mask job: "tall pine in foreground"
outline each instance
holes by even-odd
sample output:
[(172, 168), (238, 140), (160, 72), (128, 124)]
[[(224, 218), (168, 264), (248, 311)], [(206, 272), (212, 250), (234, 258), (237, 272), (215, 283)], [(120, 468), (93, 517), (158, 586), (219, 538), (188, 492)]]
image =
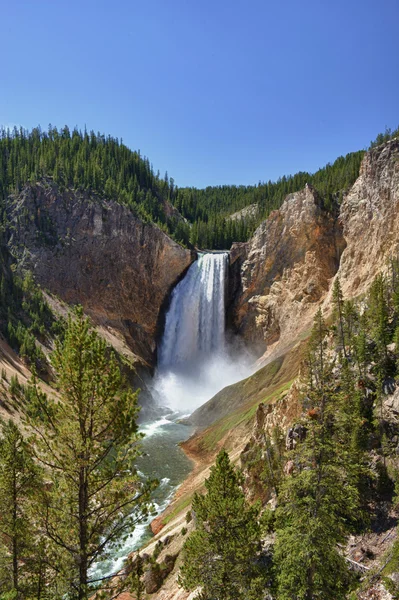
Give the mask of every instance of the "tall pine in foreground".
[(58, 343), (52, 361), (58, 376), (57, 385), (60, 395), (60, 402), (47, 397), (36, 387), (31, 395), (28, 419), (30, 427), (34, 430), (33, 441), (37, 458), (47, 470), (49, 479), (40, 516), (40, 526), (56, 552), (56, 562), (69, 599), (87, 600), (92, 583), (89, 574), (94, 564), (104, 557), (126, 532), (131, 533), (136, 523), (146, 516), (151, 485), (143, 486), (134, 467), (134, 461), (139, 453), (138, 443), (141, 437), (137, 430), (137, 395), (125, 387), (116, 359), (109, 352), (104, 341), (90, 327), (88, 319), (83, 316), (82, 310), (78, 309), (69, 319), (64, 341)]
[(258, 522), (258, 509), (247, 505), (242, 488), (242, 477), (231, 464), (227, 452), (223, 450), (219, 453), (209, 478), (205, 483), (207, 493), (203, 495), (195, 495), (192, 506), (196, 527), (183, 547), (183, 561), (179, 581), (187, 589), (202, 588), (196, 598), (203, 600), (259, 600), (263, 595), (265, 584), (263, 573), (258, 564), (258, 554), (260, 547), (260, 530)]
[(333, 364), (327, 353), (325, 324), (320, 309), (316, 316), (310, 344), (307, 380), (305, 387), (305, 406), (308, 410), (308, 417), (304, 423), (307, 430), (306, 439), (292, 451), (292, 459), (295, 466), (294, 474), (286, 479), (281, 487), (277, 512), (277, 535), (274, 558), (277, 574), (277, 599), (282, 600), (343, 600), (347, 595), (350, 578), (345, 560), (338, 548), (344, 541), (349, 529), (349, 524), (356, 516), (359, 503), (358, 492), (348, 451), (345, 418), (341, 419), (339, 399), (336, 394), (333, 375)]
[(11, 421), (1, 423), (0, 444), (0, 593), (11, 592), (10, 597), (18, 600), (36, 592), (35, 587), (35, 557), (36, 553), (35, 546), (34, 522), (32, 512), (32, 502), (40, 487), (40, 480), (39, 469), (34, 462), (27, 443), (15, 423)]

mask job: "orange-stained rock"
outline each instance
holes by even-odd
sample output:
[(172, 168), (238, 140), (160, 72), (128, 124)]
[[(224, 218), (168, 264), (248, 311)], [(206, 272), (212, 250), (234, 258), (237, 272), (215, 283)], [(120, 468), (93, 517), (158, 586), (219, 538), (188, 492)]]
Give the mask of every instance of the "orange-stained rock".
[(150, 526), (152, 531), (154, 535), (157, 535), (164, 527), (165, 526), (163, 522), (161, 517), (157, 517), (151, 522)]
[(70, 191), (61, 192), (53, 182), (48, 181), (32, 185), (27, 185), (19, 195), (11, 199), (9, 209), (14, 228), (9, 247), (22, 266), (32, 269), (37, 281), (45, 288), (69, 304), (80, 303), (96, 323), (110, 327), (122, 332), (134, 353), (149, 364), (154, 364), (157, 332), (161, 309), (171, 289), (194, 259), (191, 252), (181, 247), (155, 225), (144, 223), (127, 208), (114, 202), (106, 201), (85, 193)]
[(261, 353), (280, 352), (310, 328), (316, 310), (322, 305), (326, 312), (331, 311), (331, 292), (335, 274), (339, 277), (345, 298), (353, 298), (367, 291), (376, 275), (387, 270), (389, 259), (399, 254), (399, 139), (394, 139), (365, 154), (358, 178), (343, 200), (337, 219), (323, 209), (322, 203), (311, 186), (306, 186), (305, 190), (288, 195), (280, 209), (274, 212), (259, 226), (251, 240), (245, 245), (234, 245), (232, 264), (240, 264), (241, 288), (236, 293), (230, 317), (238, 332)]
[(399, 139), (395, 139), (366, 153), (362, 163), (359, 177), (343, 201), (340, 213), (340, 217), (347, 246), (342, 256), (339, 272), (339, 276), (344, 295), (348, 297), (353, 297), (366, 292), (377, 274), (388, 269), (388, 258), (398, 257), (399, 243)]

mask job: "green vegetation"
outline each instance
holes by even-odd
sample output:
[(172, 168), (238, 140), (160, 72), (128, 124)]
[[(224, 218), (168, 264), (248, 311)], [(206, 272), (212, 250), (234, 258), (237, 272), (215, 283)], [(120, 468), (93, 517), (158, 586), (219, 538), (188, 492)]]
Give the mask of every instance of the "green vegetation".
[[(245, 489), (264, 503), (260, 520), (264, 538), (273, 534), (268, 543), (273, 545), (272, 558), (268, 549), (264, 550), (258, 558), (264, 569), (263, 573), (264, 593), (277, 600), (345, 599), (362, 584), (345, 556), (346, 541), (350, 534), (364, 533), (377, 518), (380, 503), (385, 506), (390, 499), (395, 505), (394, 490), (399, 491), (399, 461), (397, 451), (398, 428), (394, 416), (389, 417), (386, 400), (395, 388), (399, 367), (399, 259), (390, 261), (389, 275), (376, 277), (368, 295), (359, 302), (345, 301), (337, 279), (333, 292), (334, 314), (328, 326), (319, 310), (310, 337), (298, 387), (302, 404), (302, 413), (292, 428), (285, 448), (283, 431), (276, 425), (249, 443), (241, 457), (241, 464), (245, 471)], [(206, 544), (199, 541), (203, 527), (209, 536), (213, 530), (206, 518), (200, 520), (185, 545), (189, 550), (185, 557), (183, 583), (191, 589), (204, 584), (205, 574), (198, 571), (194, 557)], [(386, 576), (398, 569), (399, 544), (396, 540), (390, 551), (383, 559), (384, 568), (379, 574), (371, 573), (374, 583), (380, 576), (396, 598), (399, 593), (396, 583)], [(224, 431), (222, 419), (203, 434), (206, 439)], [(221, 592), (203, 596), (207, 598), (225, 598)], [(197, 513), (193, 502), (193, 516), (197, 520)], [(268, 566), (271, 559), (273, 563), (272, 574)]]
[(23, 408), (27, 425), (32, 433), (28, 445), (15, 425), (5, 424), (2, 431), (0, 465), (0, 521), (1, 525), (0, 556), (5, 557), (4, 572), (0, 571), (0, 591), (13, 593), (16, 599), (64, 598), (87, 600), (95, 582), (90, 581), (89, 570), (139, 522), (148, 515), (150, 494), (155, 482), (142, 483), (135, 470), (135, 460), (140, 453), (139, 443), (141, 436), (137, 429), (137, 395), (125, 385), (116, 359), (108, 350), (104, 341), (92, 330), (80, 308), (69, 318), (63, 342), (59, 339), (51, 360), (58, 377), (56, 381), (60, 396), (59, 402), (47, 397), (33, 380)]
[[(56, 320), (31, 274), (17, 276), (6, 248), (7, 237), (6, 198), (29, 182), (42, 181), (122, 202), (143, 219), (153, 221), (183, 242), (211, 248), (228, 247), (232, 241), (245, 240), (261, 218), (280, 206), (286, 194), (302, 188), (307, 183), (314, 186), (327, 210), (333, 210), (358, 173), (362, 152), (350, 154), (312, 175), (305, 173), (256, 186), (223, 186), (204, 190), (178, 189), (171, 178), (155, 175), (148, 161), (124, 146), (120, 141), (90, 133), (49, 128), (49, 132), (16, 130), (0, 135), (0, 267), (0, 327), (12, 346), (33, 369), (32, 386), (22, 386), (15, 374), (10, 378), (9, 391), (17, 402), (30, 432), (29, 444), (15, 423), (0, 423), (0, 600), (86, 600), (97, 587), (103, 598), (112, 597), (106, 583), (90, 580), (90, 568), (149, 514), (152, 483), (142, 484), (133, 465), (140, 452), (137, 425), (137, 397), (125, 383), (116, 358), (93, 331), (79, 308), (67, 324)], [(399, 260), (391, 260), (388, 276), (377, 276), (368, 294), (360, 303), (345, 301), (337, 279), (333, 292), (334, 314), (328, 326), (319, 311), (312, 331), (298, 389), (303, 412), (295, 424), (301, 434), (285, 449), (283, 431), (277, 425), (248, 447), (241, 463), (246, 471), (246, 480), (231, 464), (225, 451), (220, 452), (206, 484), (206, 494), (183, 497), (164, 521), (168, 521), (192, 504), (190, 515), (195, 527), (185, 542), (180, 580), (186, 589), (201, 587), (198, 598), (223, 600), (260, 598), (268, 594), (277, 600), (343, 599), (359, 585), (359, 579), (351, 572), (343, 551), (348, 534), (366, 531), (381, 498), (388, 503), (399, 494), (398, 428), (387, 416), (386, 397), (395, 387), (399, 371)], [(250, 425), (260, 402), (278, 401), (290, 387), (301, 356), (298, 348), (241, 383), (240, 403), (202, 434), (202, 450), (212, 452), (231, 428)], [(41, 345), (50, 345), (53, 336), (59, 336), (51, 360), (61, 401), (53, 400), (40, 391), (35, 378), (49, 369)], [(143, 563), (138, 559), (121, 586), (130, 585), (138, 598), (143, 596)], [(399, 569), (399, 541), (395, 541), (386, 559), (382, 577)], [(229, 214), (255, 202), (260, 209), (256, 217), (232, 221)], [(52, 242), (51, 222), (41, 228), (46, 243)], [(263, 504), (248, 505), (245, 492), (253, 492)], [(372, 147), (397, 135), (397, 130), (378, 137)], [(173, 213), (172, 204), (191, 222), (191, 226)], [(399, 595), (396, 582), (388, 580), (392, 594)], [(272, 534), (267, 549), (260, 542)]]
[[(197, 598), (223, 600), (260, 598), (268, 594), (277, 600), (312, 600), (317, 598), (342, 600), (360, 585), (359, 577), (351, 571), (344, 550), (348, 535), (366, 532), (380, 501), (387, 502), (399, 488), (398, 429), (387, 414), (386, 397), (392, 391), (399, 366), (399, 260), (391, 260), (388, 276), (377, 276), (368, 295), (359, 302), (345, 301), (338, 280), (333, 287), (334, 310), (330, 325), (325, 324), (320, 310), (316, 316), (297, 388), (303, 411), (294, 424), (298, 435), (285, 446), (285, 433), (277, 424), (248, 444), (241, 460), (246, 480), (231, 464), (225, 451), (220, 452), (205, 486), (206, 494), (183, 497), (168, 518), (186, 510), (191, 501), (192, 533), (186, 532), (180, 581), (186, 589), (202, 588)], [(136, 425), (136, 395), (125, 388), (117, 363), (79, 310), (68, 322), (63, 341), (59, 341), (52, 359), (61, 401), (57, 403), (44, 395), (35, 384), (26, 390), (15, 379), (11, 381), (16, 393), (26, 395), (23, 409), (33, 437), (28, 445), (14, 424), (2, 424), (0, 443), (0, 558), (0, 590), (19, 600), (67, 598), (86, 600), (97, 582), (91, 582), (87, 572), (128, 529), (147, 514), (151, 485), (143, 486), (133, 469), (140, 437)], [(254, 394), (254, 403), (244, 402), (241, 409), (216, 424), (205, 433), (212, 445), (221, 441), (228, 427), (250, 423), (259, 402), (282, 398), (289, 386), (288, 377), (296, 363), (292, 353), (254, 376), (250, 394)], [(124, 583), (141, 594), (143, 571), (140, 562), (132, 564)], [(384, 562), (383, 578), (397, 569), (399, 545), (396, 541)], [(260, 501), (251, 506), (246, 499), (246, 491)], [(100, 597), (113, 596), (106, 583)], [(393, 593), (398, 594), (393, 580), (387, 580)], [(263, 383), (273, 386), (266, 397)], [(245, 381), (241, 391), (248, 391), (251, 381)]]
[[(249, 424), (252, 420), (260, 402), (252, 400), (252, 401), (244, 405), (227, 417), (221, 419), (208, 428), (201, 438), (201, 449), (210, 452), (214, 450), (218, 444), (229, 431), (240, 425), (244, 426)], [(263, 402), (268, 403), (274, 400), (290, 388), (292, 381), (289, 381), (274, 389), (262, 399)]]
[(35, 497), (39, 494), (42, 484), (40, 471), (34, 461), (28, 445), (21, 433), (13, 422), (0, 422), (1, 429), (0, 448), (0, 532), (0, 592), (15, 591), (15, 598), (24, 597), (37, 597), (36, 592), (40, 585), (40, 565), (37, 560), (34, 535), (32, 537), (32, 529), (34, 525), (34, 515)]
[(171, 521), (181, 512), (191, 504), (192, 500), (192, 496), (190, 495), (184, 497), (175, 504), (175, 506), (174, 510), (167, 515), (163, 520), (163, 524), (165, 525), (169, 523)]
[[(206, 249), (227, 249), (234, 242), (246, 241), (260, 223), (274, 210), (279, 208), (287, 195), (302, 189), (308, 184), (314, 187), (327, 210), (333, 210), (357, 178), (364, 151), (353, 152), (339, 158), (314, 173), (302, 172), (280, 178), (275, 182), (270, 181), (247, 186), (226, 185), (203, 188), (178, 188), (173, 178), (155, 171), (147, 158), (125, 146), (121, 140), (90, 131), (71, 130), (66, 126), (59, 130), (49, 124), (47, 132), (38, 127), (29, 131), (21, 129), (0, 130), (0, 240), (7, 238), (6, 198), (11, 194), (20, 192), (25, 184), (40, 181), (54, 181), (61, 189), (79, 190), (118, 202), (128, 207), (144, 221), (152, 221), (181, 243)], [(52, 243), (53, 237), (52, 225), (44, 217), (38, 227), (45, 243)], [(230, 215), (254, 203), (258, 209), (256, 215), (232, 220)], [(399, 135), (399, 129), (379, 134), (370, 147), (374, 147)]]
[[(233, 241), (246, 241), (260, 222), (273, 210), (280, 207), (286, 195), (302, 189), (306, 183), (315, 187), (327, 209), (331, 209), (342, 197), (342, 193), (352, 185), (358, 175), (363, 152), (359, 151), (339, 158), (313, 174), (300, 172), (292, 176), (284, 176), (276, 182), (259, 183), (253, 186), (224, 186), (208, 187), (202, 190), (194, 188), (178, 188), (173, 179), (166, 173), (164, 177), (154, 171), (148, 159), (126, 147), (121, 140), (85, 131), (71, 130), (66, 126), (60, 130), (50, 125), (46, 132), (39, 127), (29, 131), (16, 128), (12, 131), (0, 130), (0, 218), (3, 223), (1, 235), (5, 236), (6, 228), (5, 201), (9, 194), (19, 192), (27, 182), (35, 183), (40, 180), (54, 181), (61, 190), (67, 188), (94, 193), (98, 196), (114, 200), (128, 207), (143, 220), (154, 222), (181, 243), (212, 249), (228, 249)], [(256, 217), (230, 220), (229, 215), (251, 204), (257, 204), (259, 209)], [(46, 242), (51, 243), (53, 237), (51, 223), (42, 222), (40, 228)], [(173, 205), (183, 215), (184, 219), (174, 210)]]
[[(325, 344), (326, 327), (319, 309), (316, 319), (309, 350), (308, 365), (307, 402), (314, 418), (306, 422), (306, 442), (298, 445), (291, 460), (299, 466), (293, 477), (286, 478), (279, 489), (279, 504), (276, 523), (277, 538), (274, 555), (277, 573), (278, 598), (282, 600), (318, 598), (337, 600), (346, 598), (349, 582), (348, 569), (344, 558), (338, 548), (338, 543), (342, 545), (359, 510), (359, 490), (352, 476), (350, 445), (346, 434), (345, 409), (338, 406), (337, 395), (331, 383), (333, 362), (328, 356)], [(353, 423), (358, 415), (354, 410), (351, 414)]]
[(35, 284), (32, 274), (28, 272), (22, 277), (15, 273), (14, 266), (6, 248), (0, 246), (0, 330), (12, 347), (28, 365), (33, 367), (40, 375), (45, 375), (48, 370), (48, 364), (40, 344), (50, 346), (52, 337), (62, 334), (65, 327), (64, 319), (55, 317), (52, 312), (40, 288)]
[(132, 207), (144, 218), (149, 218), (157, 222), (166, 223), (166, 216), (161, 202), (174, 194), (174, 183), (166, 175), (162, 180), (159, 174), (155, 175), (148, 159), (142, 158), (139, 152), (131, 152), (120, 140), (89, 132), (80, 132), (76, 129), (71, 132), (67, 126), (59, 131), (50, 125), (46, 133), (37, 127), (30, 132), (16, 128), (11, 132), (2, 130), (0, 137), (0, 194), (4, 200), (10, 192), (19, 192), (27, 181), (34, 182), (50, 176), (62, 188), (70, 188), (93, 191), (101, 195)]
[[(327, 165), (313, 174), (300, 172), (292, 176), (285, 176), (274, 182), (260, 183), (254, 186), (224, 186), (208, 187), (202, 190), (191, 188), (179, 189), (173, 202), (183, 216), (193, 224), (190, 236), (191, 243), (201, 248), (217, 249), (230, 248), (232, 242), (246, 241), (252, 234), (256, 227), (274, 210), (279, 208), (287, 195), (302, 189), (308, 184), (314, 187), (328, 210), (332, 210), (335, 204), (341, 200), (343, 192), (350, 188), (358, 176), (360, 165), (364, 152), (360, 151), (339, 158), (332, 164)], [(232, 220), (228, 218), (229, 215), (252, 204), (257, 204), (259, 211), (255, 217)]]
[(397, 128), (393, 130), (390, 128), (386, 128), (385, 132), (383, 133), (378, 134), (375, 140), (373, 140), (370, 144), (370, 149), (371, 149), (380, 145), (399, 136), (399, 125)]
[(241, 486), (243, 482), (241, 475), (233, 467), (226, 452), (221, 450), (209, 478), (205, 483), (207, 492), (204, 496), (196, 494), (193, 499), (192, 510), (195, 515), (196, 527), (184, 545), (183, 552), (183, 562), (180, 572), (180, 583), (188, 590), (201, 586), (202, 590), (197, 597), (202, 600), (213, 598), (220, 600), (257, 600), (265, 587), (265, 579), (257, 559), (260, 548), (260, 526), (258, 520), (259, 507), (247, 505)]

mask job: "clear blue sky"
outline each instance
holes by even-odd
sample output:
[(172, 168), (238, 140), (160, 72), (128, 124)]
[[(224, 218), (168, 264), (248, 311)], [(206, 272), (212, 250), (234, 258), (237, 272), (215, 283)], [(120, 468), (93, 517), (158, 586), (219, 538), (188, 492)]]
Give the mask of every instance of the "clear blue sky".
[(342, 154), (365, 147), (386, 126), (395, 127), (399, 124), (399, 51), (398, 42), (399, 0), (183, 0), (0, 0), (2, 65), (0, 80), (0, 124), (19, 124), (29, 128), (40, 123), (44, 129), (48, 124), (84, 127), (122, 138), (129, 147), (141, 150), (162, 174), (167, 170), (179, 185), (249, 184), (302, 170), (312, 171)]

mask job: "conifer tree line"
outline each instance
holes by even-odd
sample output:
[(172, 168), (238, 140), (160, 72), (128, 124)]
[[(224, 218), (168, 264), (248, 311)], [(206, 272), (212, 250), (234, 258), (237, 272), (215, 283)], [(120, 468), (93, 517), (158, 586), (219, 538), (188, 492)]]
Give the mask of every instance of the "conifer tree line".
[(395, 138), (399, 137), (399, 126), (395, 129), (393, 129), (386, 127), (384, 133), (379, 133), (375, 139), (370, 144), (370, 149), (374, 148), (387, 142)]
[[(327, 210), (331, 210), (342, 198), (342, 194), (351, 187), (358, 176), (361, 162), (365, 152), (359, 151), (339, 158), (332, 164), (327, 165), (313, 174), (300, 172), (292, 176), (284, 176), (276, 182), (259, 183), (255, 186), (226, 186), (208, 187), (202, 190), (191, 188), (179, 189), (174, 203), (183, 216), (193, 223), (190, 240), (196, 246), (203, 248), (229, 249), (232, 242), (246, 242), (261, 222), (268, 217), (271, 211), (279, 208), (288, 194), (299, 191), (308, 184), (314, 187), (322, 199)], [(255, 216), (232, 220), (227, 217), (231, 214), (253, 204), (257, 205), (258, 211)]]
[[(0, 130), (0, 191), (2, 226), (2, 236), (6, 230), (5, 200), (9, 194), (20, 192), (25, 184), (51, 178), (61, 189), (66, 188), (95, 192), (98, 196), (113, 200), (128, 207), (143, 220), (155, 223), (182, 244), (207, 249), (229, 249), (232, 243), (247, 241), (258, 225), (275, 209), (279, 208), (287, 194), (298, 191), (307, 183), (314, 186), (328, 210), (332, 210), (358, 177), (363, 151), (354, 152), (341, 157), (312, 174), (307, 172), (299, 172), (291, 176), (283, 176), (276, 181), (245, 186), (227, 185), (208, 187), (201, 189), (191, 187), (179, 188), (172, 177), (155, 173), (149, 159), (130, 149), (119, 139), (76, 129), (71, 130), (66, 126), (60, 129), (50, 125), (46, 131), (38, 127), (29, 131), (22, 129)], [(255, 203), (258, 208), (257, 215), (230, 220), (229, 215)], [(397, 135), (397, 130), (380, 134), (373, 146)], [(173, 211), (173, 206), (178, 209), (183, 218)]]
[[(389, 275), (376, 278), (366, 299), (358, 302), (344, 300), (338, 278), (333, 289), (334, 314), (326, 322), (320, 309), (316, 315), (298, 387), (302, 401), (303, 415), (294, 427), (298, 434), (295, 443), (285, 448), (279, 428), (267, 432), (263, 446), (254, 447), (242, 457), (241, 465), (247, 475), (245, 486), (239, 469), (231, 464), (225, 450), (221, 451), (207, 481), (205, 494), (195, 494), (191, 512), (196, 524), (184, 546), (180, 582), (187, 590), (199, 590), (196, 597), (202, 600), (244, 600), (254, 598), (261, 600), (355, 600), (359, 591), (375, 578), (380, 578), (394, 597), (399, 597), (399, 586), (388, 576), (399, 569), (399, 541), (395, 542), (384, 562), (384, 570), (362, 579), (344, 553), (348, 535), (366, 533), (376, 518), (379, 501), (398, 503), (399, 481), (398, 439), (399, 427), (387, 417), (384, 401), (399, 382), (399, 260), (392, 260)], [(252, 505), (246, 500), (245, 491), (251, 484), (250, 472), (260, 473), (255, 483), (263, 482), (264, 489), (259, 501)]]

